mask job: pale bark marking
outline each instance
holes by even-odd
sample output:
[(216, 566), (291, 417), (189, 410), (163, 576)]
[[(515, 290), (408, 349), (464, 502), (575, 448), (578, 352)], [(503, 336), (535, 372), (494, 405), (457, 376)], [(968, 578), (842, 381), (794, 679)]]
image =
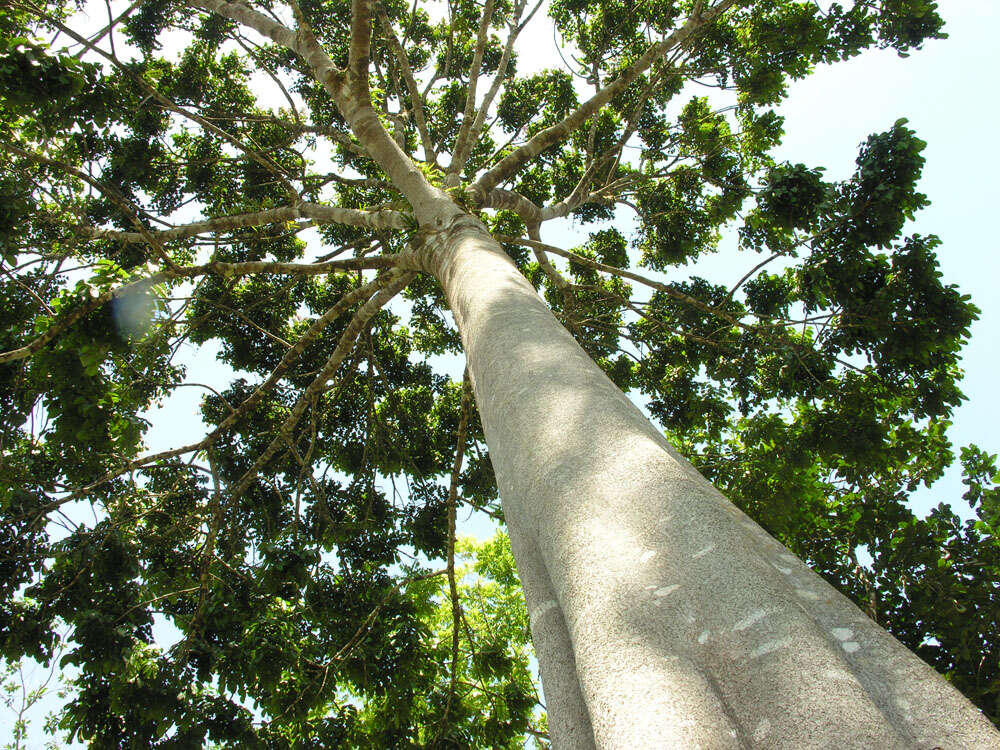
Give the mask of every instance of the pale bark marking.
[(902, 716), (905, 721), (909, 723), (913, 723), (914, 719), (911, 709), (911, 703), (902, 697), (898, 697), (895, 702), (897, 707), (903, 711)]
[(558, 604), (553, 598), (540, 604), (529, 613), (529, 620), (532, 622), (536, 622), (548, 612), (558, 608)]
[(800, 587), (796, 587), (795, 590), (796, 594), (800, 597), (812, 601), (817, 601), (823, 598), (822, 595), (810, 590)]
[(654, 596), (659, 597), (664, 597), (672, 593), (680, 588), (680, 584), (672, 584), (667, 586), (660, 588), (654, 591)]
[(747, 629), (757, 622), (767, 617), (767, 613), (762, 609), (757, 609), (741, 621), (737, 622), (733, 627), (733, 632), (739, 632)]
[(753, 737), (754, 741), (759, 742), (763, 740), (767, 735), (770, 729), (770, 723), (768, 719), (764, 718), (758, 724), (753, 733)]
[(796, 640), (791, 637), (784, 637), (784, 638), (768, 641), (755, 648), (750, 654), (750, 659), (755, 659), (783, 648), (792, 644)]

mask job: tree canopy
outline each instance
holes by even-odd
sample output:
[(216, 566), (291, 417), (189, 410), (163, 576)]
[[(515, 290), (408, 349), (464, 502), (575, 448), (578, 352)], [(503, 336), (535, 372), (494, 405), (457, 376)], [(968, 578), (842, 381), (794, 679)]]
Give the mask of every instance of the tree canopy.
[[(792, 80), (875, 47), (907, 52), (945, 33), (931, 0), (736, 0), (401, 2), (397, 0), (146, 0), (98, 8), (69, 0), (10, 0), (0, 12), (0, 652), (8, 663), (57, 660), (74, 684), (59, 727), (96, 747), (523, 747), (527, 738), (545, 744), (545, 721), (529, 666), (530, 637), (511, 552), (502, 534), (488, 543), (456, 542), (456, 517), (467, 507), (503, 521), (483, 431), (467, 386), (436, 366), (463, 351), (438, 282), (420, 268), (419, 251), (432, 232), (416, 196), (435, 188), (485, 225), (571, 334), (619, 387), (645, 406), (673, 443), (730, 499), (999, 721), (1000, 488), (995, 457), (972, 445), (959, 451), (976, 520), (963, 521), (945, 505), (917, 518), (906, 498), (957, 460), (946, 431), (961, 394), (958, 355), (978, 311), (937, 269), (937, 237), (905, 234), (905, 223), (929, 201), (918, 189), (924, 144), (902, 119), (861, 143), (853, 177), (831, 182), (818, 167), (773, 159), (784, 128), (776, 109)], [(213, 353), (235, 373), (226, 390), (207, 389), (200, 411), (208, 432), (168, 451), (147, 452), (148, 409), (199, 381), (178, 355), (191, 344)], [(685, 273), (685, 264), (717, 250), (733, 227), (746, 275), (733, 287)], [(521, 33), (528, 25), (550, 25), (566, 53), (560, 68), (523, 73)], [(566, 250), (540, 240), (545, 223), (572, 220), (590, 233), (580, 246)]]

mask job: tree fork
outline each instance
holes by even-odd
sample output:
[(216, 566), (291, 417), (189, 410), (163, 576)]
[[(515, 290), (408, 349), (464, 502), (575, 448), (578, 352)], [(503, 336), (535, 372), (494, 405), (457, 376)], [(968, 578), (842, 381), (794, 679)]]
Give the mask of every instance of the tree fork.
[[(1000, 735), (967, 699), (721, 495), (669, 443), (577, 344), (476, 219), (454, 217), (424, 245), (419, 264), (440, 281), (459, 327), (525, 593), (547, 696), (556, 748), (594, 747), (578, 728), (588, 719), (597, 748), (765, 747), (1000, 748)], [(573, 697), (573, 673), (583, 702)]]

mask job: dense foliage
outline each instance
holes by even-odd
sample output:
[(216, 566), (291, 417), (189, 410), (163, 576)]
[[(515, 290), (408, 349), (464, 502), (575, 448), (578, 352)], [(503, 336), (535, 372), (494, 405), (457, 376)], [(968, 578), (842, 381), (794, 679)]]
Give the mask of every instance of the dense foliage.
[[(406, 198), (357, 134), (309, 59), (227, 17), (248, 6), (320, 43), (338, 71), (352, 67), (358, 17), (371, 20), (369, 90), (380, 123), (427, 178), (484, 221), (573, 335), (619, 386), (643, 402), (671, 439), (728, 497), (947, 677), (992, 718), (1000, 721), (1000, 492), (995, 459), (973, 446), (960, 451), (976, 521), (963, 522), (944, 504), (922, 519), (907, 507), (907, 495), (956, 460), (945, 430), (960, 401), (958, 355), (977, 309), (938, 273), (934, 236), (905, 236), (905, 224), (928, 200), (918, 190), (924, 144), (902, 119), (862, 143), (853, 177), (834, 183), (810, 165), (774, 162), (783, 124), (774, 110), (791, 80), (875, 46), (907, 51), (944, 33), (930, 0), (851, 0), (843, 2), (554, 0), (535, 13), (523, 0), (352, 3), (342, 0), (111, 3), (107, 8), (61, 0), (12, 0), (0, 8), (0, 563), (0, 655), (8, 663), (57, 659), (73, 687), (59, 727), (96, 747), (522, 747), (529, 736), (544, 744), (544, 719), (528, 666), (530, 640), (510, 551), (502, 537), (465, 553), (475, 570), (456, 574), (454, 518), (470, 507), (503, 521), (482, 429), (462, 385), (430, 364), (453, 362), (462, 348), (434, 279), (417, 275), (391, 306), (368, 309), (420, 232)], [(147, 454), (148, 411), (200, 377), (182, 358), (192, 344), (214, 353), (233, 373), (226, 389), (206, 391), (200, 412), (209, 432), (174, 450)], [(567, 51), (565, 68), (522, 73), (513, 33), (529, 20), (554, 26)], [(723, 228), (735, 225), (747, 274), (734, 288), (683, 273), (685, 263), (718, 249)], [(569, 254), (536, 242), (538, 222), (569, 217), (591, 233)], [(687, 21), (692, 33), (634, 76), (636, 61)], [(603, 106), (574, 120), (591, 95), (628, 78)], [(516, 149), (543, 141), (553, 140), (519, 164)]]

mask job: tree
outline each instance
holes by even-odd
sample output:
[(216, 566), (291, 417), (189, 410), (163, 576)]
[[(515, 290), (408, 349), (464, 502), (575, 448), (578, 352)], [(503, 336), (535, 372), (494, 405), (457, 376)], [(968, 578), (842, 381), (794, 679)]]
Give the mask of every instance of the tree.
[[(997, 528), (1000, 518), (995, 458), (972, 446), (961, 453), (977, 521), (963, 523), (944, 506), (922, 520), (906, 508), (906, 495), (954, 460), (945, 427), (959, 401), (957, 356), (977, 309), (937, 272), (934, 236), (903, 236), (904, 222), (928, 201), (917, 189), (924, 145), (902, 120), (862, 144), (854, 177), (835, 184), (809, 165), (777, 163), (769, 154), (783, 133), (774, 108), (790, 80), (876, 45), (904, 52), (943, 34), (935, 3), (925, 0), (616, 2), (553, 0), (546, 12), (568, 51), (565, 69), (518, 74), (518, 35), (543, 12), (523, 0), (408, 5), (391, 0), (255, 2), (148, 0), (109, 10), (105, 28), (84, 27), (73, 3), (15, 0), (0, 11), (0, 245), (4, 308), (0, 331), (2, 656), (51, 661), (61, 627), (69, 629), (63, 660), (79, 674), (61, 726), (98, 747), (522, 747), (527, 736), (562, 747), (1000, 747), (984, 715), (883, 629), (935, 666), (995, 721), (998, 708)], [(145, 410), (189, 383), (175, 357), (187, 343), (216, 346), (235, 379), (203, 398), (207, 435), (168, 451), (144, 452)], [(504, 537), (478, 552), (475, 578), (463, 584), (456, 558), (456, 515), (467, 505), (504, 521), (524, 593), (547, 702), (543, 725), (525, 664), (527, 632)], [(723, 228), (736, 224), (749, 271), (735, 288), (676, 276), (687, 261), (717, 249)], [(541, 241), (541, 225), (568, 217), (595, 230), (571, 252)], [(465, 353), (464, 383), (436, 374), (427, 357)], [(158, 647), (152, 632), (173, 626), (176, 643)], [(624, 208), (635, 223), (631, 238), (612, 219)], [(692, 95), (691, 81), (719, 89), (718, 96)], [(644, 398), (655, 428), (624, 393)]]

